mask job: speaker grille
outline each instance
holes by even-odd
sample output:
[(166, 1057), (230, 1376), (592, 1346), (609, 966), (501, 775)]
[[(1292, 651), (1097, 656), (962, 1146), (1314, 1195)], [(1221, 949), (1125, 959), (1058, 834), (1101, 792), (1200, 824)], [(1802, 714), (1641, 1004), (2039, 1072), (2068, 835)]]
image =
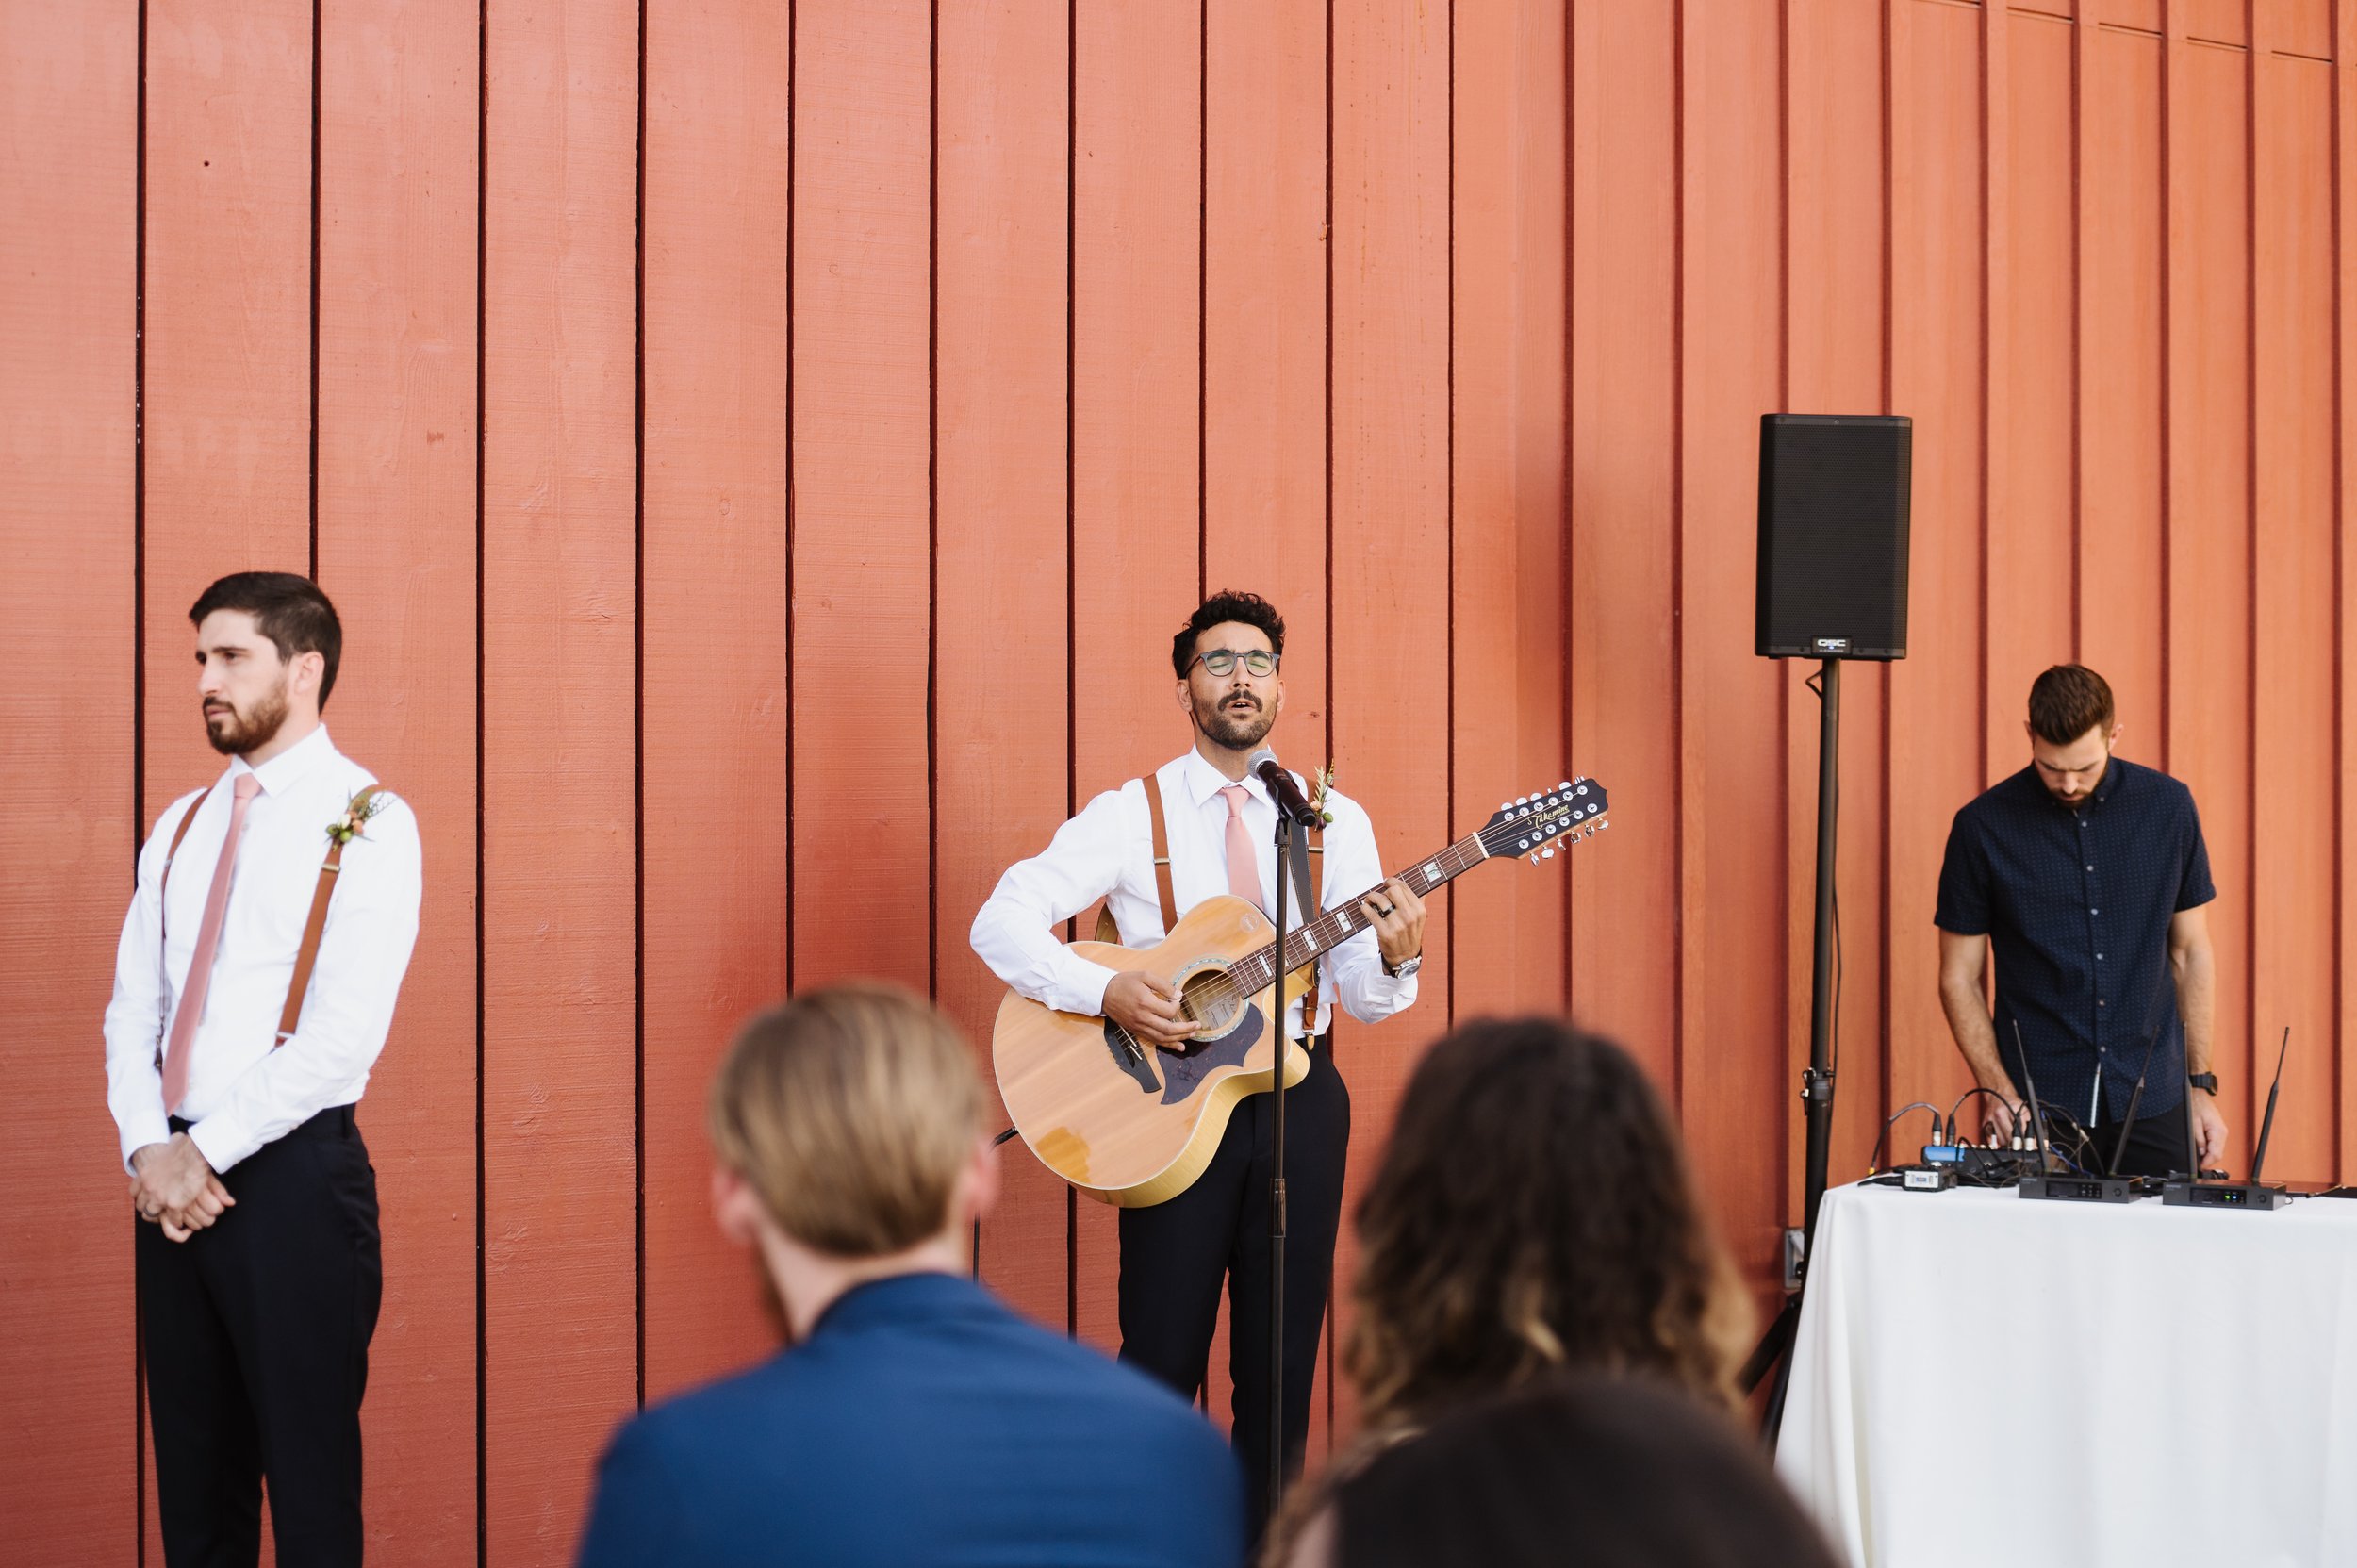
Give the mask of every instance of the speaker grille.
[(1891, 660), (1905, 657), (1911, 464), (1911, 419), (1895, 416), (1810, 416), (1769, 414), (1762, 417), (1755, 647), (1761, 656)]

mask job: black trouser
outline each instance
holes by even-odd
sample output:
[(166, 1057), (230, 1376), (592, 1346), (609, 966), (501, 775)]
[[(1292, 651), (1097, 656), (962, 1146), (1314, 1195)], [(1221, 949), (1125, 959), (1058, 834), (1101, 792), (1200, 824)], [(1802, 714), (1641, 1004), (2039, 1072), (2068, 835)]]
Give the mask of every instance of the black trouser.
[[(2184, 1109), (2182, 1104), (2165, 1112), (2140, 1117), (2131, 1125), (2127, 1143), (2117, 1166), (2117, 1175), (2167, 1176), (2191, 1170)], [(2111, 1120), (2090, 1131), (2089, 1144), (2098, 1168), (2109, 1161), (2119, 1143), (2121, 1123)]]
[(374, 1175), (349, 1106), (325, 1111), (232, 1167), (221, 1179), (237, 1204), (184, 1243), (173, 1243), (154, 1223), (137, 1222), (136, 1259), (150, 1417), (155, 1444), (162, 1536), (169, 1568), (249, 1568), (258, 1560), (261, 1485), (267, 1476), (276, 1561), (285, 1568), (358, 1564), (362, 1560), (360, 1408), (382, 1280)]
[[(1204, 1382), (1224, 1275), (1229, 1296), (1234, 1446), (1246, 1470), (1250, 1524), (1257, 1535), (1267, 1513), (1271, 1263), (1270, 1190), (1273, 1096), (1260, 1093), (1236, 1106), (1219, 1148), (1201, 1177), (1181, 1195), (1159, 1205), (1121, 1211), (1119, 1307), (1123, 1358), (1193, 1398)], [(1300, 1470), (1341, 1209), (1349, 1124), (1349, 1097), (1325, 1040), (1309, 1053), (1311, 1070), (1287, 1095), (1288, 1231), (1286, 1244), (1284, 1437), (1288, 1475)]]

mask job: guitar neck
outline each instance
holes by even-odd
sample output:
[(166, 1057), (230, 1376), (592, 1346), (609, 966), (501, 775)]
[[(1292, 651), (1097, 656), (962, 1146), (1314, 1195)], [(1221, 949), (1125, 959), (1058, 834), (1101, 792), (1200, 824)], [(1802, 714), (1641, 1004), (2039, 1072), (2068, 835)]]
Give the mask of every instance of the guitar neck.
[[(1287, 973), (1307, 966), (1328, 950), (1373, 925), (1360, 904), (1380, 889), (1370, 888), (1336, 906), (1324, 911), (1313, 920), (1286, 933)], [(1490, 857), (1477, 834), (1472, 834), (1399, 873), (1399, 879), (1420, 898)], [(1276, 974), (1276, 949), (1273, 942), (1235, 961), (1229, 972), (1241, 989), (1248, 996), (1271, 986)]]

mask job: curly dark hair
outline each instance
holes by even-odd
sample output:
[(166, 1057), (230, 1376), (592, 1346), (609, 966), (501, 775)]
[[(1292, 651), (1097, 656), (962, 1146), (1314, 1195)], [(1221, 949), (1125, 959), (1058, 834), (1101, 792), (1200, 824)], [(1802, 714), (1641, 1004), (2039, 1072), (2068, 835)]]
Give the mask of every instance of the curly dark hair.
[(1174, 672), (1181, 681), (1186, 679), (1197, 651), (1196, 642), (1201, 633), (1216, 625), (1230, 622), (1248, 624), (1261, 630), (1268, 636), (1272, 650), (1281, 658), (1284, 643), (1284, 620), (1271, 602), (1255, 593), (1224, 590), (1205, 600), (1174, 636), (1172, 651)]
[(1365, 1401), (1369, 1431), (1421, 1425), (1456, 1405), (1563, 1368), (1657, 1376), (1728, 1411), (1739, 1406), (1734, 1378), (1753, 1323), (1749, 1299), (1702, 1212), (1671, 1117), (1644, 1073), (1621, 1048), (1551, 1018), (1468, 1023), (1436, 1045), (1410, 1078), (1389, 1148), (1356, 1213), (1362, 1246), (1345, 1364)]

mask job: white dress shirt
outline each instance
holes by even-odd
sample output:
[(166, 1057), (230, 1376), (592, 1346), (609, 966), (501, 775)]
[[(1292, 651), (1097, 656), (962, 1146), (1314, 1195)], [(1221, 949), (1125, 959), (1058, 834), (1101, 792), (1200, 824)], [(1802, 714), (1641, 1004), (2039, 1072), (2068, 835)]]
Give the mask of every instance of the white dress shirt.
[(176, 853), (167, 889), (158, 887), (173, 832), (200, 792), (182, 797), (163, 813), (139, 856), (136, 893), (120, 939), (115, 985), (104, 1026), (109, 1102), (126, 1164), (137, 1148), (170, 1138), (157, 1058), (186, 985), (210, 885), (229, 825), (236, 776), (252, 771), (259, 781), (239, 845), (210, 984), (191, 1043), (187, 1093), (176, 1113), (190, 1122), (190, 1135), (215, 1172), (223, 1171), (322, 1110), (357, 1101), (384, 1043), (418, 932), (422, 856), (416, 819), (404, 801), (381, 792), (382, 808), (346, 846), (297, 1033), (272, 1048), (329, 841), (325, 829), (345, 816), (352, 797), (377, 781), (335, 749), (323, 726), (256, 769), (237, 758), (205, 801)]
[[(1150, 815), (1143, 786), (1134, 779), (1095, 800), (1059, 829), (1044, 852), (1007, 869), (970, 931), (974, 950), (1002, 981), (1026, 997), (1058, 1010), (1100, 1015), (1105, 989), (1117, 971), (1081, 957), (1057, 938), (1053, 929), (1104, 897), (1129, 948), (1146, 946), (1165, 935), (1153, 862)], [(1175, 906), (1181, 916), (1207, 898), (1229, 893), (1226, 853), (1228, 803), (1218, 792), (1231, 782), (1192, 749), (1154, 775), (1163, 800)], [(1321, 959), (1321, 1033), (1337, 1003), (1364, 1023), (1379, 1021), (1413, 1003), (1417, 977), (1394, 978), (1385, 973), (1376, 933), (1370, 927), (1331, 949)], [(1362, 807), (1330, 790), (1322, 803), (1334, 818), (1323, 832), (1322, 905), (1332, 909), (1361, 896), (1383, 881), (1371, 822)], [(1262, 783), (1254, 776), (1245, 781), (1244, 824), (1255, 848), (1263, 910), (1275, 907), (1275, 808)], [(1300, 1033), (1300, 1005), (1294, 1002), (1285, 1021), (1290, 1037)], [(1287, 929), (1299, 929), (1301, 901), (1294, 891)]]

